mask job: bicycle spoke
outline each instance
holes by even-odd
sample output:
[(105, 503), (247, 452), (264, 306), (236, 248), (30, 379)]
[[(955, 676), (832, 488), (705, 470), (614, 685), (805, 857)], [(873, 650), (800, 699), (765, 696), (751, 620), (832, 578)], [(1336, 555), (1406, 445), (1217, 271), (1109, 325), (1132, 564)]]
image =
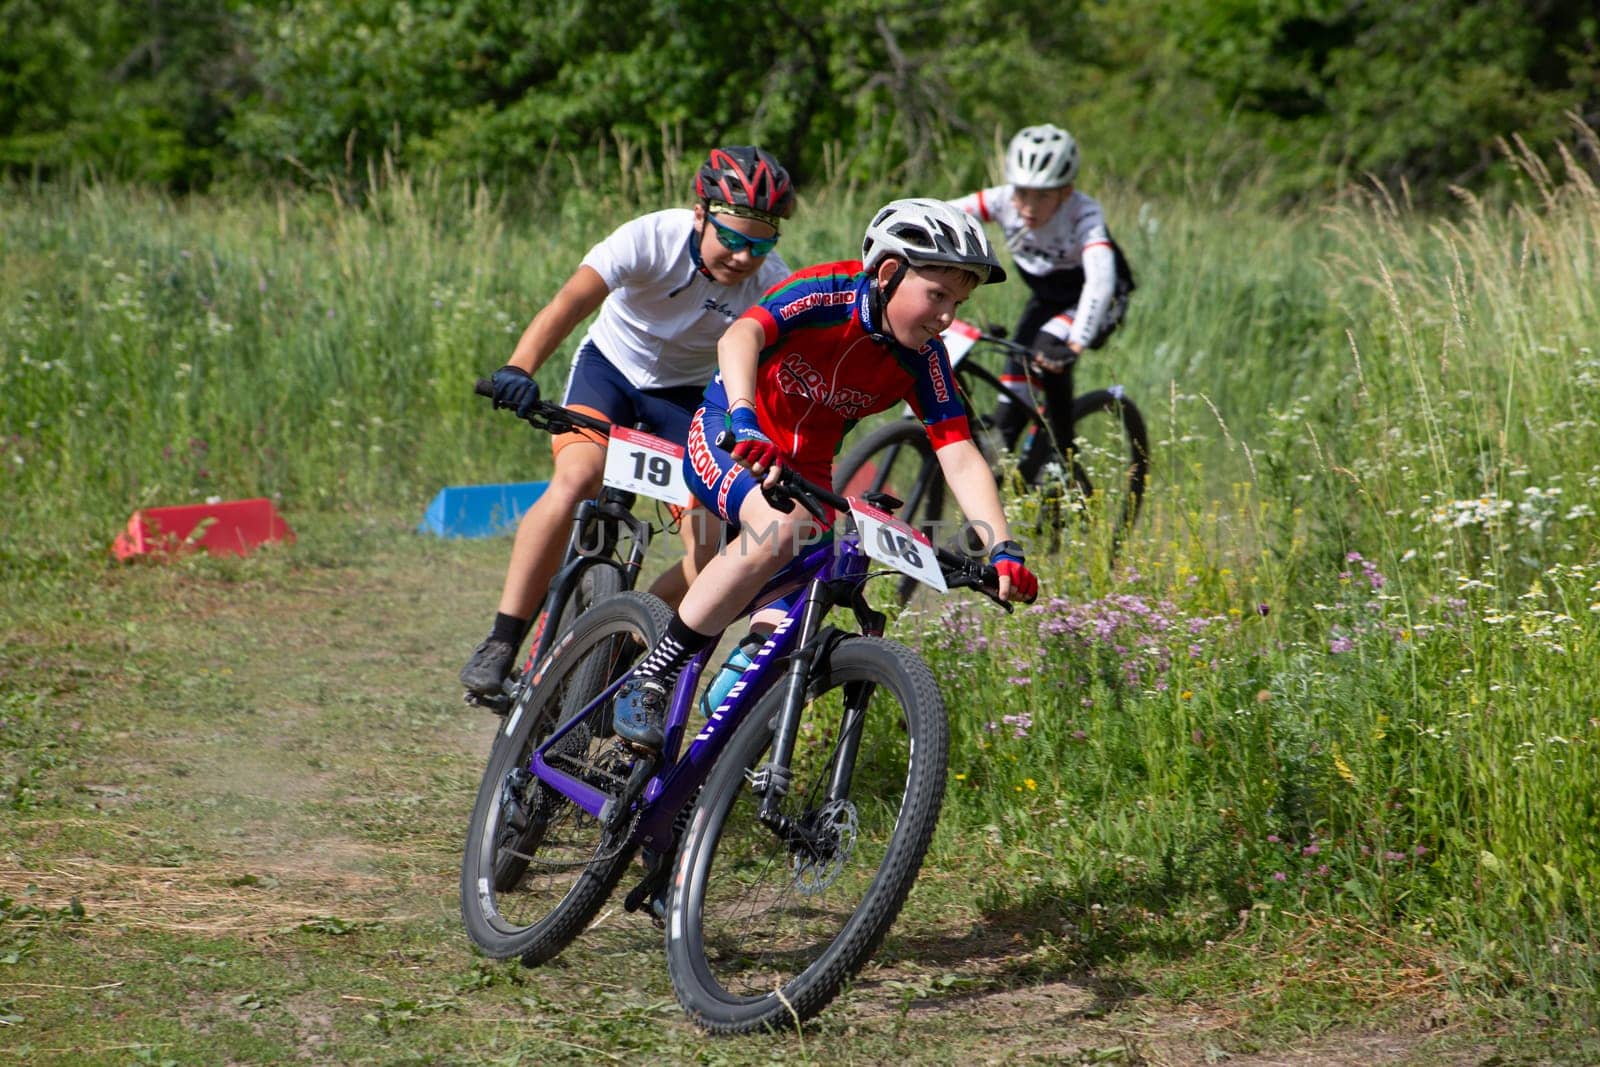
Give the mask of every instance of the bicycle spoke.
[[(802, 1018), (820, 1008), (876, 947), (914, 879), (942, 796), (946, 737), (937, 687), (924, 665), (894, 643), (862, 638), (835, 654), (829, 677), (812, 689), (793, 759), (791, 787), (779, 805), (786, 824), (777, 829), (760, 818), (761, 799), (738, 774), (768, 759), (764, 712), (761, 708), (725, 754), (694, 823), (683, 864), (694, 872), (672, 907), (690, 915), (684, 936), (669, 936), (669, 963), (683, 1003), (714, 1029), (754, 1029), (792, 1007)], [(838, 741), (848, 697), (868, 699), (852, 753)], [(847, 776), (836, 773), (842, 760), (853, 768)]]

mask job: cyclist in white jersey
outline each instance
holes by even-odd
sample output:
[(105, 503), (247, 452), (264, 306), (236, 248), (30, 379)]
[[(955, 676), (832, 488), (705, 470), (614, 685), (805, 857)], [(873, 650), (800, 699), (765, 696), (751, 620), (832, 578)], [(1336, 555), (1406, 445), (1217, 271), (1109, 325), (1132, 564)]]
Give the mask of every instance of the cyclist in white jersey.
[[(716, 344), (726, 327), (790, 271), (779, 256), (770, 254), (778, 238), (780, 221), (791, 214), (795, 197), (790, 177), (771, 155), (751, 145), (714, 148), (695, 176), (695, 207), (658, 211), (627, 222), (591, 249), (555, 296), (533, 318), (507, 362), (494, 376), (494, 406), (526, 413), (541, 396), (535, 376), (571, 332), (592, 313), (599, 312), (578, 347), (565, 387), (563, 405), (627, 427), (642, 421), (654, 433), (682, 445), (687, 439), (689, 422), (717, 365)], [(600, 491), (604, 466), (604, 438), (578, 431), (552, 439), (555, 462), (550, 484), (519, 525), (493, 627), (460, 674), (467, 691), (482, 695), (498, 693), (561, 559), (575, 506)], [(674, 606), (714, 549), (717, 525), (683, 521), (685, 559), (658, 577), (651, 590)]]
[[(1030, 366), (1019, 355), (1008, 359), (1001, 381), (1025, 395), (1030, 385), (1042, 391), (1047, 409), (1055, 397), (1070, 396), (1070, 382), (1064, 378), (1071, 355), (1101, 345), (1120, 320), (1126, 293), (1119, 293), (1117, 257), (1099, 202), (1074, 187), (1080, 161), (1077, 144), (1067, 131), (1048, 124), (1022, 128), (1009, 143), (1005, 161), (1005, 185), (985, 189), (951, 202), (982, 221), (998, 223), (1021, 278), (1032, 292), (1012, 335), (1016, 342), (1035, 350)], [(1023, 412), (1003, 394), (994, 417), (1008, 444), (1014, 445), (1024, 423)]]

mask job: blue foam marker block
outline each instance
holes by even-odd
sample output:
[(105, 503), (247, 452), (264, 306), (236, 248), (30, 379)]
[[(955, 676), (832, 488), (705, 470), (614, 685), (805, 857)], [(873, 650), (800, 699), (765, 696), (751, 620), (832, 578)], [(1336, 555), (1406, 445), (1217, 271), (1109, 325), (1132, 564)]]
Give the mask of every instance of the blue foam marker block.
[(444, 487), (429, 504), (418, 531), (448, 538), (471, 538), (488, 537), (513, 532), (522, 515), (532, 506), (548, 485), (548, 481)]

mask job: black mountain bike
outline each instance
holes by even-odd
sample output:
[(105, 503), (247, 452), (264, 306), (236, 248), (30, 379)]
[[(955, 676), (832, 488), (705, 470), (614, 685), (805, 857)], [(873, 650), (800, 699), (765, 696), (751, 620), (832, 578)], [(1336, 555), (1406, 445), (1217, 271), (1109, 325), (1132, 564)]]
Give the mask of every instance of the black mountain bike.
[[(589, 607), (616, 593), (634, 588), (654, 531), (650, 523), (634, 515), (635, 493), (605, 485), (596, 497), (581, 502), (575, 510), (565, 555), (552, 580), (528, 637), (528, 651), (521, 668), (510, 673), (501, 692), (491, 695), (465, 694), (466, 702), (507, 715), (525, 690), (519, 679), (547, 652), (555, 638)], [(609, 436), (612, 424), (556, 404), (540, 401), (525, 418), (534, 427), (556, 436), (582, 429)], [(479, 378), (474, 388), (479, 396), (493, 397), (492, 382)]]
[[(661, 757), (645, 759), (611, 733), (610, 703), (635, 664), (663, 633), (671, 615), (657, 597), (631, 591), (586, 612), (528, 675), (528, 696), (506, 720), (482, 781), (468, 831), (461, 873), (462, 914), (470, 938), (491, 958), (519, 957), (529, 966), (548, 960), (590, 924), (643, 847), (650, 862), (623, 904), (630, 911), (663, 899), (668, 968), (681, 1004), (698, 1025), (723, 1034), (785, 1027), (818, 1013), (870, 958), (908, 896), (935, 828), (945, 788), (948, 726), (937, 679), (914, 651), (880, 636), (886, 621), (864, 598), (866, 580), (882, 573), (915, 573), (937, 588), (974, 588), (997, 600), (995, 571), (977, 559), (938, 548), (886, 513), (899, 503), (880, 495), (863, 507), (806, 482), (790, 471), (769, 495), (779, 507), (796, 501), (821, 519), (825, 502), (849, 518), (841, 536), (811, 548), (777, 574), (748, 610), (800, 589), (787, 615), (709, 718), (694, 716), (694, 694), (714, 651), (709, 647), (688, 663), (674, 688)], [(854, 617), (854, 629), (825, 625), (834, 606)], [(499, 877), (514, 863), (524, 872), (519, 882)]]
[[(1074, 395), (1073, 382), (1076, 358), (1049, 383), (1049, 405), (1022, 386), (1002, 382), (996, 369), (1010, 352), (1028, 356), (1027, 348), (1006, 338), (1003, 327), (992, 325), (984, 331), (958, 320), (946, 334), (957, 386), (966, 406), (974, 437), (1004, 491), (1025, 491), (1038, 502), (1033, 531), (1057, 548), (1060, 523), (1070, 512), (1100, 521), (1107, 528), (1112, 557), (1138, 515), (1149, 476), (1150, 446), (1144, 418), (1119, 384)], [(938, 542), (954, 532), (955, 509), (923, 426), (909, 416), (871, 430), (834, 465), (834, 489), (852, 495), (884, 491), (905, 501), (900, 517)], [(1009, 397), (1022, 413), (1021, 430), (1008, 440), (994, 416), (1002, 397)], [(904, 603), (916, 588), (914, 580), (900, 583), (899, 598)]]

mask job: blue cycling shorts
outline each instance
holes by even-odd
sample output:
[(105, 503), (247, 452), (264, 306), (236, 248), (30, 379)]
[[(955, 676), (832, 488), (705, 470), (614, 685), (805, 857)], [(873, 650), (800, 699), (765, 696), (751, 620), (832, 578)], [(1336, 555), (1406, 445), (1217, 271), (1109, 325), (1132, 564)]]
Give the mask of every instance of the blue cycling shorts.
[[(720, 433), (732, 428), (727, 412), (708, 400), (694, 414), (691, 421), (684, 460), (685, 476), (691, 491), (704, 506), (725, 520), (730, 525), (730, 534), (736, 534), (739, 528), (739, 516), (743, 502), (750, 492), (760, 490), (760, 480), (715, 443)], [(831, 466), (825, 469), (811, 470), (796, 468), (801, 475), (820, 485), (831, 483)], [(793, 459), (786, 456), (784, 462), (793, 468)], [(823, 507), (831, 522), (832, 508)]]
[[(692, 385), (643, 390), (635, 386), (609, 361), (592, 341), (586, 341), (580, 348), (573, 362), (562, 405), (629, 428), (641, 422), (649, 432), (681, 446), (686, 441), (691, 417), (701, 402), (704, 386)], [(552, 447), (555, 452), (575, 441), (588, 440), (604, 445), (604, 440), (580, 431), (555, 437)]]

